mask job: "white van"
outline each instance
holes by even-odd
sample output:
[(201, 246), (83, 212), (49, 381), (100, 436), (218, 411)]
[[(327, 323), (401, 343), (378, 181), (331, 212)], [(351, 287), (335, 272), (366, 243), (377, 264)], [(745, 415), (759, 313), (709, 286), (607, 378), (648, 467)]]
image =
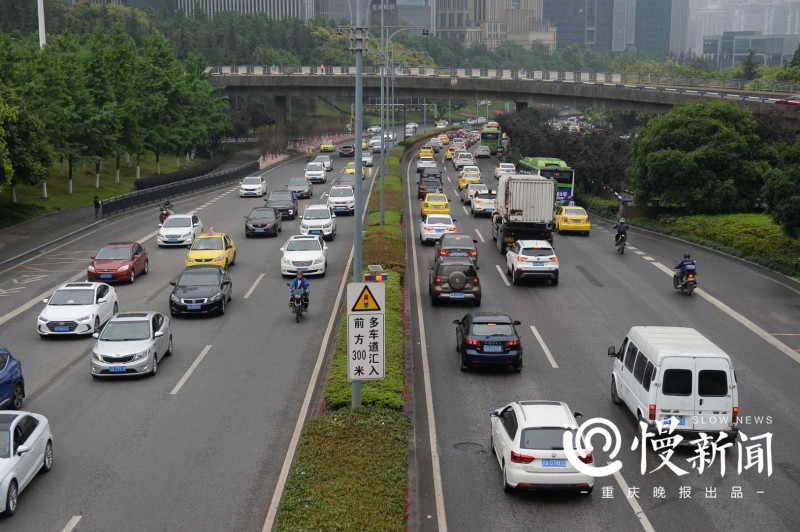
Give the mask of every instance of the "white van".
[(736, 376), (729, 355), (692, 328), (637, 326), (631, 328), (619, 350), (609, 346), (608, 356), (614, 358), (611, 386), (612, 401), (618, 404), (625, 403), (636, 418), (653, 426), (658, 419), (668, 424), (672, 416), (679, 420), (674, 432), (684, 437), (684, 443), (697, 438), (702, 431), (716, 440), (718, 433), (725, 433), (734, 440), (738, 434), (739, 403)]

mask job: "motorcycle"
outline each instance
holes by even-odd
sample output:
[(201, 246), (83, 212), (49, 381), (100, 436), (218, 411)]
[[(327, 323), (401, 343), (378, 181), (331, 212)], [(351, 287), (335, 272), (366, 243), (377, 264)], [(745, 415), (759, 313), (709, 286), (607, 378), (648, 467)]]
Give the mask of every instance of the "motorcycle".
[(166, 219), (172, 214), (172, 211), (167, 208), (162, 206), (160, 209), (159, 216), (159, 224), (163, 224)]
[(304, 304), (303, 297), (303, 288), (296, 288), (294, 289), (290, 289), (291, 297), (289, 304), (290, 310), (296, 317), (296, 322), (300, 322), (301, 317), (304, 312), (307, 312), (307, 309)]
[(696, 275), (696, 265), (692, 264), (687, 264), (684, 268), (684, 273), (682, 277), (680, 273), (675, 273), (673, 280), (674, 288), (686, 293), (691, 296), (697, 286)]
[(626, 233), (622, 233), (619, 238), (615, 243), (617, 252), (621, 255), (624, 254), (624, 250), (626, 245), (627, 239), (627, 237)]

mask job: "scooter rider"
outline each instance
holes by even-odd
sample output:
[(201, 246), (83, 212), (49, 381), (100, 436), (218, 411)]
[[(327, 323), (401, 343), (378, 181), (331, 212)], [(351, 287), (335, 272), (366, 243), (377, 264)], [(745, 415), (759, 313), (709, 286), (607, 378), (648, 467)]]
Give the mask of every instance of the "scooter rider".
[(310, 162), (313, 154), (313, 151), (311, 147), (308, 147), (305, 152), (307, 162)]
[(173, 205), (169, 199), (166, 199), (163, 203), (161, 209), (164, 210), (171, 210), (173, 209)]
[(308, 310), (309, 298), (310, 284), (307, 279), (305, 279), (302, 271), (297, 271), (295, 280), (294, 278), (290, 285), (290, 291), (299, 288), (303, 288), (303, 293), (302, 297), (304, 306), (304, 310)]
[(691, 265), (696, 265), (696, 262), (692, 259), (687, 251), (683, 257), (683, 259), (673, 268), (680, 271), (674, 277), (674, 282), (676, 289), (682, 283), (684, 278), (686, 274), (686, 266)]
[(617, 232), (615, 236), (615, 244), (619, 244), (620, 240), (622, 236), (627, 236), (628, 225), (624, 217), (620, 217), (618, 223), (614, 227)]

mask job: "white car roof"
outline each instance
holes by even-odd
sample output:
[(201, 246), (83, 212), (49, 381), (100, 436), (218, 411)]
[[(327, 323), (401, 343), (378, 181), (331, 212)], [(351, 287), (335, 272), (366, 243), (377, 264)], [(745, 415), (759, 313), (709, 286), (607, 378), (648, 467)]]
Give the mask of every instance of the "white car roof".
[(448, 218), (450, 221), (450, 225), (454, 224), (453, 223), (452, 216), (448, 214), (428, 214), (425, 219), (425, 223), (427, 223), (427, 220), (431, 217)]
[(633, 326), (628, 334), (628, 338), (641, 350), (651, 357), (654, 363), (659, 363), (664, 356), (686, 356), (708, 358), (724, 358), (730, 363), (730, 358), (725, 352), (693, 328), (656, 326)]
[(319, 240), (319, 236), (317, 235), (294, 235), (289, 238), (289, 241), (298, 240)]
[(67, 283), (58, 288), (57, 291), (64, 290), (94, 289), (98, 286), (105, 284), (106, 283), (94, 282), (75, 282), (71, 283)]
[(553, 249), (551, 244), (545, 240), (519, 240), (518, 243), (524, 248), (536, 248), (549, 249)]
[(537, 428), (552, 427), (577, 429), (578, 427), (573, 415), (566, 403), (557, 401), (537, 400), (530, 401), (520, 401), (516, 403), (523, 414), (521, 418), (517, 420), (520, 428)]
[(483, 183), (469, 183), (467, 186), (468, 189), (488, 189), (487, 185)]
[(306, 207), (306, 211), (311, 210), (324, 210), (329, 211), (329, 207), (325, 204), (313, 204), (315, 205), (310, 205)]
[(427, 156), (423, 156), (419, 158), (420, 161), (433, 162), (435, 162), (435, 160), (433, 157)]
[(351, 186), (347, 185), (335, 185), (331, 187), (331, 190), (338, 189), (348, 189), (352, 192), (353, 192), (353, 188)]
[(499, 168), (515, 168), (515, 165), (512, 163), (500, 163)]

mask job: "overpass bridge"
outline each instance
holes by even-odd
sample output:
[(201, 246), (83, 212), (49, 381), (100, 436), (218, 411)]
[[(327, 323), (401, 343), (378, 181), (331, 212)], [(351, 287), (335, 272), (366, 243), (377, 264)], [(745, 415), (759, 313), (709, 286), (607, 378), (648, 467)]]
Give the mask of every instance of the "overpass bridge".
[[(793, 83), (755, 82), (715, 79), (559, 71), (534, 71), (499, 69), (400, 67), (394, 71), (395, 98), (399, 99), (416, 98), (446, 99), (451, 98), (510, 101), (516, 102), (518, 110), (532, 103), (604, 108), (657, 113), (667, 112), (671, 107), (700, 100), (721, 99), (731, 101), (755, 113), (771, 113), (778, 119), (797, 121), (800, 117), (800, 107), (778, 104), (779, 100), (800, 87)], [(297, 95), (350, 99), (354, 97), (355, 67), (322, 67), (247, 66), (215, 66), (207, 68), (211, 84), (223, 88), (227, 95), (271, 95), (275, 97), (279, 122), (285, 117), (286, 96)], [(365, 67), (363, 78), (364, 97), (379, 97), (380, 79), (376, 67)]]

